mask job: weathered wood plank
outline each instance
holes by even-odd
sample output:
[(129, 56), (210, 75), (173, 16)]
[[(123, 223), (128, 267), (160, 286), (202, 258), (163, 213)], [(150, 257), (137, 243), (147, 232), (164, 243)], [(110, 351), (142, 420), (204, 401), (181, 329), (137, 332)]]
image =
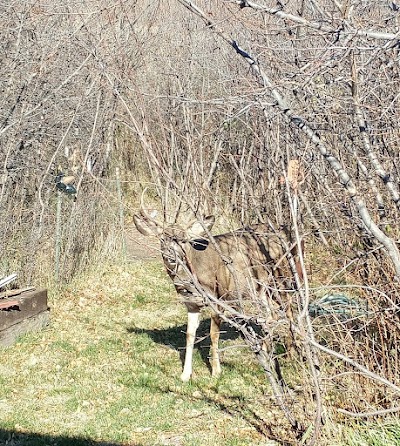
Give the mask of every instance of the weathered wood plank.
[(47, 310), (37, 314), (25, 319), (11, 326), (4, 330), (0, 331), (0, 346), (6, 347), (12, 345), (20, 336), (25, 334), (29, 332), (36, 332), (41, 330), (50, 324), (50, 318), (49, 316), (50, 312), (51, 311)]
[(47, 295), (47, 289), (40, 289), (24, 293), (15, 298), (18, 303), (18, 308), (14, 309), (6, 309), (0, 310), (0, 332), (25, 319), (48, 310)]

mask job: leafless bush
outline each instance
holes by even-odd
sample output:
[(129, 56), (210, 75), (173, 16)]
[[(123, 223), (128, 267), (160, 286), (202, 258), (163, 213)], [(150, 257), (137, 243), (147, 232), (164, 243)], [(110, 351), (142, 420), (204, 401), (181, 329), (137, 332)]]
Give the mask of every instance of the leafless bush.
[[(141, 12), (136, 10), (136, 1), (131, 2), (129, 9), (123, 2), (110, 5), (108, 1), (88, 2), (51, 2), (47, 4), (15, 1), (4, 3), (0, 11), (0, 26), (2, 31), (1, 96), (1, 129), (0, 224), (2, 260), (0, 271), (19, 270), (21, 281), (37, 281), (50, 275), (54, 265), (54, 248), (57, 236), (56, 220), (57, 196), (55, 181), (59, 172), (75, 176), (75, 186), (78, 192), (76, 202), (64, 196), (59, 221), (62, 225), (58, 242), (61, 248), (61, 277), (68, 278), (87, 260), (92, 247), (114, 226), (114, 217), (118, 209), (116, 195), (115, 180), (115, 138), (118, 134), (117, 116), (118, 104), (114, 89), (125, 88), (123, 78), (134, 78), (135, 70), (139, 67), (146, 38), (139, 29)], [(114, 77), (112, 86), (106, 76), (111, 73)]]

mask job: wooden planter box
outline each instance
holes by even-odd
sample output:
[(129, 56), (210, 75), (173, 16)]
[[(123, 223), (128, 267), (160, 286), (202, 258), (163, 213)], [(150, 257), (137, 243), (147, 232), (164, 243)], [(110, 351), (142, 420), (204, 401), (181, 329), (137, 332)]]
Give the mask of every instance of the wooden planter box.
[(39, 290), (28, 291), (16, 296), (0, 299), (0, 346), (8, 346), (14, 343), (18, 337), (26, 333), (40, 330), (49, 325), (49, 309), (47, 301), (47, 289), (37, 289)]

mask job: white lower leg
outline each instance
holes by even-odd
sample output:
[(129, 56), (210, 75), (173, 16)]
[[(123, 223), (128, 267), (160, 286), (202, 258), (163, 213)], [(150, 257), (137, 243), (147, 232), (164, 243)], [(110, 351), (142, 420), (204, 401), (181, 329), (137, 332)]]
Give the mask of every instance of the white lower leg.
[(185, 382), (190, 380), (192, 374), (192, 370), (193, 352), (196, 333), (200, 320), (200, 312), (188, 312), (188, 321), (186, 339), (186, 349), (184, 367), (183, 372), (181, 375), (181, 380)]

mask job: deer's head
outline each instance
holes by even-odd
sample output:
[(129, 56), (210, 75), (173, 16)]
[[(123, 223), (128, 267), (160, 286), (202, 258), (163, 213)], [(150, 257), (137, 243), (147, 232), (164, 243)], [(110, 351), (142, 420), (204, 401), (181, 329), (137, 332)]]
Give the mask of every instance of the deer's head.
[(151, 235), (157, 236), (160, 240), (162, 257), (168, 273), (172, 279), (178, 291), (182, 292), (187, 290), (186, 276), (182, 263), (190, 270), (191, 266), (190, 254), (191, 250), (203, 250), (207, 249), (208, 241), (201, 239), (213, 226), (215, 222), (215, 216), (210, 216), (204, 217), (201, 221), (195, 220), (183, 225), (175, 224), (164, 225), (157, 221), (157, 212), (155, 211), (149, 214), (142, 208), (139, 213), (133, 216), (134, 223), (139, 232), (146, 236)]

